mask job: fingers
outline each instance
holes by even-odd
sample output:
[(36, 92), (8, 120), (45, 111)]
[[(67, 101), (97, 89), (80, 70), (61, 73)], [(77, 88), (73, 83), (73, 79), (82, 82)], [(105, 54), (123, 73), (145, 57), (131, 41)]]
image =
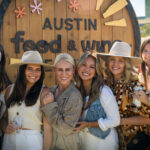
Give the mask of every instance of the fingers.
[(134, 92), (134, 96), (139, 97), (146, 96), (146, 93), (144, 91), (140, 90), (141, 91), (136, 91)]
[(75, 127), (73, 131), (76, 132), (81, 131), (79, 130), (83, 129), (82, 124), (81, 126)]
[(13, 123), (14, 122), (10, 122), (6, 128), (5, 133), (10, 134), (16, 131), (16, 129)]
[(52, 93), (50, 92), (46, 94), (43, 100), (44, 105), (45, 105), (53, 101), (54, 101), (54, 97)]
[(45, 97), (53, 97), (53, 95), (50, 91), (49, 93), (47, 93)]
[(77, 132), (87, 127), (87, 122), (78, 122), (75, 128), (74, 127), (74, 132)]

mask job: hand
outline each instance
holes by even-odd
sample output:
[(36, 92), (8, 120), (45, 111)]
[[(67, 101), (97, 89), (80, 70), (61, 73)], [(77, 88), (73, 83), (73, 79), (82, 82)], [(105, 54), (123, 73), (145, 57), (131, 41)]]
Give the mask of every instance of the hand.
[(74, 132), (77, 132), (87, 127), (89, 127), (89, 122), (78, 122), (75, 128), (74, 127)]
[(141, 102), (147, 105), (148, 103), (148, 97), (144, 91), (142, 90), (138, 90), (140, 91), (134, 91), (133, 99), (134, 98), (135, 98)]
[(43, 104), (45, 105), (54, 101), (54, 97), (52, 93), (50, 92), (48, 93), (47, 93), (43, 99)]
[(15, 127), (13, 122), (10, 122), (6, 128), (5, 131), (5, 133), (10, 134), (16, 131), (16, 127)]

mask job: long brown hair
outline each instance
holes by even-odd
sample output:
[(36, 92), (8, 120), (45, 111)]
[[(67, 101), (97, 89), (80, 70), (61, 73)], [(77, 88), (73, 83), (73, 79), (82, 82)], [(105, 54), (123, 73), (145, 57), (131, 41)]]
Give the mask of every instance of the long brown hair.
[[(77, 86), (77, 87), (80, 91), (82, 96), (83, 96), (83, 100), (85, 99), (86, 95), (85, 88), (83, 85), (83, 81), (82, 80), (78, 74), (78, 69), (85, 61), (88, 57), (91, 57), (95, 60), (96, 64), (96, 68), (95, 66), (96, 72), (96, 73), (92, 80), (91, 90), (90, 91), (89, 100), (87, 105), (86, 108), (83, 109), (85, 109), (89, 108), (92, 103), (96, 100), (99, 95), (100, 93), (101, 95), (101, 91), (104, 84), (103, 78), (100, 65), (99, 60), (94, 56), (93, 56), (92, 52), (87, 52), (83, 54), (80, 58), (77, 64), (76, 69), (76, 74), (75, 78)], [(83, 102), (85, 104), (84, 100)], [(84, 105), (83, 106), (84, 108)]]
[(7, 75), (5, 69), (6, 60), (4, 50), (1, 44), (0, 46), (1, 59), (0, 64), (0, 92), (1, 92), (8, 86), (9, 82), (7, 78)]
[[(141, 71), (142, 71), (142, 74), (144, 79), (144, 85), (145, 85), (146, 89), (147, 90), (148, 86), (147, 86), (147, 76), (146, 76), (146, 63), (144, 61), (142, 61), (142, 63), (141, 63)], [(140, 49), (141, 50), (141, 58), (142, 58), (142, 53), (143, 53), (144, 49), (147, 44), (150, 44), (150, 39), (146, 40), (142, 44)], [(143, 60), (143, 59), (142, 59)]]
[[(26, 86), (27, 84), (25, 74), (25, 70), (27, 66), (28, 65), (21, 65), (19, 68), (19, 69), (15, 83), (14, 88), (12, 92), (7, 101), (7, 106), (8, 108), (16, 104), (20, 105), (18, 104), (23, 101), (24, 94), (25, 96)], [(30, 106), (34, 105), (37, 101), (38, 97), (39, 97), (40, 93), (42, 87), (45, 74), (43, 66), (41, 66), (41, 76), (39, 80), (33, 85), (27, 94), (25, 98), (25, 102), (26, 106)]]

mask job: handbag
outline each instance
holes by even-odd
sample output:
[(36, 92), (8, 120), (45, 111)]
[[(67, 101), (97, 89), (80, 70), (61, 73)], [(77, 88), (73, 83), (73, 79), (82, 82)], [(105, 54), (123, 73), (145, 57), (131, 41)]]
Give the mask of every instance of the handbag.
[(150, 137), (146, 134), (143, 132), (138, 132), (131, 140), (127, 145), (127, 150), (150, 150)]

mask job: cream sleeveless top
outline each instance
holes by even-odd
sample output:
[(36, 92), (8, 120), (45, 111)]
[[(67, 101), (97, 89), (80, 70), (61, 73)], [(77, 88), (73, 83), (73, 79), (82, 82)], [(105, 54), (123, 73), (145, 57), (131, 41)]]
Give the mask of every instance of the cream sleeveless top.
[[(37, 104), (35, 104), (31, 106), (26, 106), (24, 100), (21, 104), (21, 105), (16, 104), (9, 108), (8, 111), (8, 121), (11, 122), (9, 121), (14, 121), (14, 120), (16, 121), (16, 118), (20, 118), (18, 119), (17, 120), (19, 121), (19, 125), (20, 123), (23, 129), (24, 128), (35, 130), (39, 130), (39, 131), (41, 130), (42, 120), (42, 112), (40, 110), (40, 94), (36, 103)], [(12, 86), (10, 93), (11, 93), (13, 88)]]

